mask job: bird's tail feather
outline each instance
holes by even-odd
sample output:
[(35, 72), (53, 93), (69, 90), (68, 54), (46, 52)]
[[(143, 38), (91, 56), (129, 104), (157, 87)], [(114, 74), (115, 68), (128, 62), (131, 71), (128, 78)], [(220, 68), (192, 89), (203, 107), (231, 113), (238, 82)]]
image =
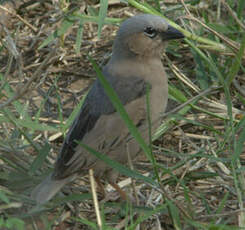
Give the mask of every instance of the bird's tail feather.
[(58, 180), (56, 180), (52, 178), (52, 174), (51, 174), (43, 181), (33, 190), (31, 194), (31, 198), (37, 202), (39, 204), (43, 204), (51, 199), (63, 186), (72, 180), (73, 180), (73, 177), (68, 177), (64, 179)]

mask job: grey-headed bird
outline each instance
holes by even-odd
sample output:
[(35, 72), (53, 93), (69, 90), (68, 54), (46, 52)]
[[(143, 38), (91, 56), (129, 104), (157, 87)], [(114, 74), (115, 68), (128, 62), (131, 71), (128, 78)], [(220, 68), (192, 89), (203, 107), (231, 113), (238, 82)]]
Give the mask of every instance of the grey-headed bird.
[[(117, 94), (125, 108), (129, 116), (147, 143), (149, 142), (148, 131), (146, 128), (148, 123), (147, 118), (146, 90), (149, 84), (150, 114), (151, 120), (154, 121), (151, 128), (153, 133), (159, 125), (160, 120), (160, 116), (165, 110), (168, 99), (168, 85), (167, 76), (162, 65), (161, 59), (161, 55), (166, 45), (168, 40), (184, 38), (183, 34), (168, 24), (162, 17), (148, 14), (142, 14), (130, 18), (126, 20), (121, 24), (114, 42), (111, 58), (101, 71)], [(72, 180), (78, 175), (88, 174), (88, 170), (92, 168), (96, 179), (104, 178), (106, 180), (119, 191), (122, 196), (126, 196), (120, 189), (116, 183), (118, 173), (105, 163), (97, 158), (82, 147), (77, 142), (81, 142), (101, 153), (105, 154), (113, 160), (117, 161), (122, 164), (128, 163), (128, 152), (133, 160), (140, 151), (140, 147), (136, 140), (132, 138), (126, 125), (110, 101), (98, 79), (97, 79), (90, 90), (80, 111), (70, 128), (57, 159), (53, 173), (34, 189), (31, 196), (37, 203), (42, 204), (49, 200), (66, 184)]]

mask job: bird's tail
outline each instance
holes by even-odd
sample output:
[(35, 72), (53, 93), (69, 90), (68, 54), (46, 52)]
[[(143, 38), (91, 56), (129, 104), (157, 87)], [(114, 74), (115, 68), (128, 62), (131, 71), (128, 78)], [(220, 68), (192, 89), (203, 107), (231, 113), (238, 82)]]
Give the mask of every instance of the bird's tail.
[(64, 179), (58, 180), (56, 180), (52, 178), (52, 174), (51, 174), (43, 181), (33, 190), (31, 194), (31, 198), (37, 202), (39, 204), (43, 204), (50, 200), (63, 186), (72, 180), (73, 180), (74, 177), (68, 177)]

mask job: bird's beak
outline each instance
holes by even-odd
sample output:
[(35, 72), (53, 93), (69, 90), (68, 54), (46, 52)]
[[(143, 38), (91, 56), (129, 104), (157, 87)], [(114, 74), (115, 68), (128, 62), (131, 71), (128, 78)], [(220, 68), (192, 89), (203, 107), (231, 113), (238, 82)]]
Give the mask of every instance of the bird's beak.
[(167, 31), (161, 33), (161, 36), (164, 41), (169, 40), (175, 39), (179, 39), (184, 38), (184, 37), (183, 33), (173, 27), (169, 25), (168, 24), (168, 28)]

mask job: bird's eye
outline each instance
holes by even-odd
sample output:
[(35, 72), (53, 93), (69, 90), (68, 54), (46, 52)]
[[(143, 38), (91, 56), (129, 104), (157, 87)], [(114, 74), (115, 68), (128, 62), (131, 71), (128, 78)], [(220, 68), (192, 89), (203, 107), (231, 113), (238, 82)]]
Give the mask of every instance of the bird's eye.
[(144, 34), (151, 38), (152, 38), (156, 37), (157, 33), (157, 32), (154, 28), (150, 27), (146, 27), (144, 30)]

